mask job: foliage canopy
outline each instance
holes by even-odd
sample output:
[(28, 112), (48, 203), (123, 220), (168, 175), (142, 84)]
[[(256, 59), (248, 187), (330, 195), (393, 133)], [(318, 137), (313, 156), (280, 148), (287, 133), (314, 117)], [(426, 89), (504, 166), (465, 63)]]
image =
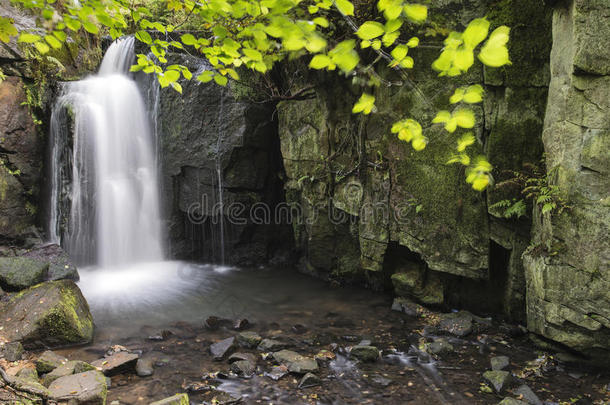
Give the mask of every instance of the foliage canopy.
[[(108, 34), (114, 39), (130, 33), (150, 48), (150, 54), (137, 54), (137, 61), (131, 70), (155, 74), (162, 87), (171, 87), (181, 93), (180, 78), (193, 79), (193, 73), (185, 66), (167, 63), (167, 52), (174, 49), (196, 52), (207, 58), (213, 68), (196, 75), (195, 80), (226, 85), (229, 79), (239, 80), (237, 68), (244, 67), (262, 73), (270, 71), (275, 63), (284, 59), (310, 55), (309, 68), (317, 70), (338, 71), (344, 75), (364, 77), (360, 82), (368, 89), (381, 85), (381, 80), (371, 67), (382, 62), (399, 71), (414, 68), (415, 62), (409, 54), (410, 49), (420, 46), (420, 38), (401, 39), (401, 28), (409, 24), (420, 24), (428, 18), (428, 6), (399, 0), (376, 0), (377, 16), (361, 22), (353, 3), (348, 0), (208, 0), (200, 2), (189, 0), (155, 0), (140, 4), (125, 0), (69, 0), (65, 2), (54, 0), (11, 0), (15, 5), (30, 10), (39, 17), (37, 29), (19, 32), (10, 18), (0, 16), (0, 41), (7, 42), (16, 35), (19, 42), (32, 47), (42, 55), (59, 48), (71, 37), (87, 32), (93, 35)], [(475, 64), (475, 54), (481, 63), (491, 67), (499, 67), (510, 63), (507, 46), (510, 28), (502, 25), (489, 34), (490, 24), (484, 17), (472, 21), (463, 32), (451, 32), (444, 41), (444, 46), (431, 67), (442, 76), (457, 76), (467, 72)], [(475, 127), (475, 115), (468, 105), (483, 101), (483, 88), (479, 85), (457, 88), (449, 103), (457, 105), (453, 111), (439, 111), (431, 124), (441, 124), (449, 134)], [(492, 167), (482, 155), (471, 160), (465, 149), (477, 141), (471, 131), (457, 138), (456, 153), (448, 162), (466, 165), (466, 180), (476, 190), (484, 190), (490, 182)], [(418, 151), (424, 149), (428, 142), (420, 123), (410, 117), (393, 124), (391, 131)], [(367, 115), (375, 112), (375, 98), (369, 91), (363, 91), (352, 112)], [(338, 19), (346, 22), (353, 32), (337, 35), (334, 22)], [(363, 53), (372, 50), (378, 57), (368, 65)], [(184, 33), (178, 39), (168, 39), (167, 34), (179, 30)], [(185, 27), (191, 28), (191, 32), (184, 32)]]

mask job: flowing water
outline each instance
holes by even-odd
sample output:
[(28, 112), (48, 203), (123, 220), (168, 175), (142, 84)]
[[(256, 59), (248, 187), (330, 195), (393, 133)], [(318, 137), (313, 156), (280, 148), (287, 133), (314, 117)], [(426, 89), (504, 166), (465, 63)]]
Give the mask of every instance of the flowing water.
[[(51, 128), (52, 150), (52, 210), (49, 227), (50, 240), (60, 241), (78, 264), (104, 267), (119, 267), (142, 262), (156, 262), (164, 259), (159, 202), (158, 178), (155, 155), (155, 143), (144, 101), (134, 80), (127, 75), (133, 60), (134, 38), (127, 38), (113, 43), (106, 53), (98, 74), (81, 81), (65, 84), (54, 110)], [(71, 188), (67, 191), (70, 202), (69, 213), (62, 213), (60, 203), (65, 165), (59, 154), (72, 135), (71, 174)], [(67, 218), (67, 227), (62, 230), (61, 218)], [(71, 118), (68, 124), (60, 125), (61, 119)]]

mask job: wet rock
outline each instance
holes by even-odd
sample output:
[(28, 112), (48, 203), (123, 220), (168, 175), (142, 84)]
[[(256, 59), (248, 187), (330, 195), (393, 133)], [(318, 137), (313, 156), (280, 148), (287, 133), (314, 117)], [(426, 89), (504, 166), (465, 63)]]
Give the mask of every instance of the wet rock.
[(314, 359), (324, 361), (332, 360), (336, 358), (336, 354), (332, 352), (324, 349), (317, 353), (314, 357)]
[(362, 346), (359, 345), (351, 347), (353, 348), (350, 351), (350, 356), (352, 356), (363, 362), (375, 362), (379, 357), (379, 350), (374, 346)]
[[(93, 336), (93, 322), (89, 307), (80, 290), (72, 280), (63, 280), (42, 283), (23, 291), (14, 296), (0, 312), (0, 323), (4, 325), (3, 334), (8, 341), (19, 341), (28, 349), (47, 347), (60, 346), (90, 342)], [(35, 312), (32, 308), (36, 308)]]
[(265, 371), (264, 376), (268, 377), (276, 381), (280, 379), (289, 373), (288, 368), (284, 365), (280, 365), (278, 366), (273, 366), (271, 371), (270, 372), (266, 372)]
[(151, 341), (161, 341), (165, 340), (163, 336), (161, 335), (149, 335), (147, 339)]
[(254, 374), (255, 368), (252, 362), (248, 360), (239, 360), (232, 363), (230, 367), (231, 371), (240, 376), (248, 378)]
[(453, 313), (443, 314), (438, 325), (439, 329), (459, 337), (465, 336), (471, 333), (472, 331), (473, 318), (472, 315), (464, 311)]
[(154, 367), (152, 359), (148, 358), (141, 358), (137, 360), (136, 365), (136, 374), (140, 377), (145, 377), (152, 376), (154, 372)]
[(10, 362), (17, 361), (21, 359), (24, 351), (22, 344), (18, 342), (11, 343), (7, 343), (0, 347), (0, 357), (2, 357), (6, 360)]
[(10, 291), (19, 291), (43, 282), (45, 280), (49, 266), (48, 262), (41, 261), (34, 259), (23, 257), (0, 257), (0, 286)]
[(251, 325), (247, 318), (246, 320), (244, 317), (244, 319), (240, 319), (236, 321), (233, 327), (236, 330), (241, 331), (246, 329), (250, 327)]
[(255, 355), (249, 353), (245, 353), (238, 352), (229, 356), (228, 361), (230, 363), (237, 361), (244, 360), (250, 361), (251, 363), (256, 364), (257, 359)]
[(273, 339), (263, 339), (257, 347), (258, 350), (265, 352), (275, 352), (284, 349), (289, 346), (287, 344)]
[(228, 405), (241, 403), (243, 399), (239, 396), (236, 396), (230, 393), (223, 391), (213, 389), (208, 391), (204, 394), (202, 398), (204, 404)]
[(513, 398), (507, 397), (508, 398), (504, 398), (498, 405), (527, 405), (527, 403)]
[(497, 356), (490, 359), (491, 365), (492, 370), (503, 370), (507, 368), (509, 366), (510, 362), (509, 357), (505, 356)]
[(302, 334), (306, 333), (308, 329), (307, 328), (306, 326), (300, 324), (296, 324), (291, 327), (291, 329), (292, 331), (297, 334)]
[(489, 383), (494, 389), (497, 393), (501, 393), (505, 389), (512, 379), (511, 374), (507, 371), (495, 370), (490, 371), (483, 372), (483, 379)]
[(44, 397), (48, 397), (49, 393), (48, 389), (41, 384), (40, 384), (38, 380), (32, 379), (31, 376), (22, 377), (18, 376), (16, 377), (12, 377), (10, 381), (12, 387), (19, 391), (23, 391)]
[(319, 377), (312, 373), (306, 373), (301, 379), (298, 385), (298, 388), (306, 388), (320, 385), (321, 381)]
[(82, 361), (69, 361), (59, 366), (52, 371), (46, 374), (42, 378), (42, 384), (48, 388), (52, 382), (58, 379), (69, 375), (82, 373), (88, 371), (95, 370), (95, 367), (89, 364)]
[(106, 377), (99, 371), (94, 370), (81, 373), (62, 377), (54, 381), (49, 387), (49, 396), (53, 399), (59, 401), (75, 401), (79, 404), (96, 405), (102, 405), (106, 403), (107, 389)]
[(48, 262), (49, 266), (46, 279), (48, 281), (53, 281), (65, 279), (76, 281), (80, 279), (76, 266), (72, 262), (68, 254), (57, 244), (39, 244), (23, 254), (23, 256), (43, 262)]
[(273, 353), (273, 357), (275, 361), (286, 366), (289, 372), (300, 374), (304, 374), (315, 371), (318, 369), (317, 361), (311, 358), (305, 357), (293, 351), (283, 350)]
[(215, 360), (221, 360), (227, 356), (234, 349), (235, 337), (231, 337), (226, 339), (225, 339), (211, 345), (210, 347), (210, 351)]
[(531, 405), (543, 405), (542, 401), (538, 398), (536, 394), (532, 391), (530, 387), (524, 384), (513, 391), (513, 394), (519, 396), (522, 400)]
[(150, 403), (150, 405), (189, 405), (189, 398), (187, 394), (183, 393), (181, 394), (177, 394), (171, 397), (158, 401)]
[(443, 338), (436, 338), (433, 342), (426, 345), (426, 351), (431, 354), (436, 355), (442, 355), (452, 353), (454, 350), (454, 346), (449, 343), (447, 339)]
[(137, 354), (124, 351), (120, 351), (93, 362), (92, 365), (101, 370), (105, 375), (110, 376), (126, 372), (134, 372), (137, 361), (139, 357)]
[(416, 317), (421, 317), (431, 312), (424, 307), (412, 301), (402, 297), (399, 297), (394, 299), (391, 309), (395, 311), (402, 312), (409, 316)]
[(50, 372), (68, 361), (66, 358), (62, 357), (51, 351), (45, 351), (35, 362), (37, 373), (42, 374)]
[(210, 330), (216, 330), (222, 327), (228, 327), (232, 326), (232, 321), (228, 319), (216, 317), (217, 316), (211, 316), (206, 319), (206, 320), (204, 324), (205, 327)]
[(379, 375), (375, 375), (374, 377), (373, 375), (372, 381), (376, 384), (381, 385), (379, 386), (385, 387), (389, 386), (393, 381), (391, 379), (383, 377), (384, 376)]
[(105, 357), (109, 357), (117, 353), (122, 352), (129, 352), (129, 348), (128, 350), (125, 346), (119, 345), (114, 345), (109, 348), (108, 349), (105, 354)]
[(254, 332), (246, 331), (248, 332), (242, 332), (238, 334), (236, 338), (237, 342), (241, 347), (250, 348), (255, 348), (262, 340), (261, 336)]
[(357, 342), (361, 339), (359, 336), (353, 335), (344, 335), (340, 337), (342, 338), (341, 339), (347, 342), (351, 342), (353, 343)]

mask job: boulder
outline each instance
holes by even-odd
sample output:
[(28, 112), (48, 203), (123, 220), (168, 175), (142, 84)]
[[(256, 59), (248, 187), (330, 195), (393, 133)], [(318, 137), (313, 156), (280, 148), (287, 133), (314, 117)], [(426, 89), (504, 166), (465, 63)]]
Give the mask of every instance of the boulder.
[(50, 372), (46, 374), (42, 377), (42, 384), (47, 387), (54, 381), (62, 377), (74, 374), (79, 374), (88, 371), (95, 370), (95, 367), (85, 362), (81, 361), (69, 361), (59, 366)]
[(363, 362), (372, 362), (376, 361), (379, 357), (379, 351), (376, 347), (368, 345), (356, 345), (358, 346), (353, 346), (350, 352), (350, 356), (352, 356)]
[(12, 343), (8, 343), (0, 346), (0, 356), (10, 362), (17, 361), (21, 359), (24, 351), (23, 346), (18, 342), (14, 342)]
[(450, 313), (441, 315), (440, 321), (438, 326), (440, 330), (447, 332), (456, 336), (461, 337), (468, 335), (472, 332), (473, 317), (468, 313), (464, 311), (454, 313)]
[(311, 358), (305, 357), (293, 351), (286, 350), (282, 350), (274, 353), (273, 356), (274, 360), (280, 364), (285, 365), (288, 369), (288, 371), (293, 373), (300, 374), (304, 374), (318, 370), (318, 366), (317, 361)]
[(45, 351), (35, 362), (37, 372), (40, 374), (48, 373), (65, 363), (69, 361), (65, 358), (51, 351)]
[(19, 291), (43, 282), (46, 278), (49, 265), (48, 263), (34, 259), (23, 257), (0, 257), (0, 285), (4, 288), (10, 291)]
[(19, 341), (28, 349), (86, 343), (92, 341), (94, 325), (89, 307), (80, 290), (72, 280), (62, 280), (42, 283), (16, 294), (0, 311), (0, 318), (4, 326), (0, 336), (9, 341)]
[(80, 405), (106, 405), (107, 387), (106, 377), (99, 371), (93, 370), (82, 373), (70, 375), (59, 378), (51, 383), (48, 390), (50, 398), (57, 401), (75, 401)]
[(46, 280), (52, 281), (64, 279), (68, 279), (76, 281), (80, 279), (77, 268), (71, 260), (68, 254), (58, 244), (46, 244), (36, 246), (22, 255), (26, 257), (50, 263)]
[(180, 394), (177, 394), (171, 397), (166, 398), (162, 400), (153, 402), (148, 405), (188, 405), (190, 404), (188, 395), (184, 393)]
[(35, 368), (29, 367), (25, 367), (18, 371), (16, 375), (19, 377), (28, 378), (34, 381), (38, 382), (38, 377), (39, 379), (38, 373)]
[(92, 365), (104, 373), (104, 375), (110, 376), (126, 372), (134, 372), (139, 355), (125, 351), (119, 351), (113, 353), (93, 362)]

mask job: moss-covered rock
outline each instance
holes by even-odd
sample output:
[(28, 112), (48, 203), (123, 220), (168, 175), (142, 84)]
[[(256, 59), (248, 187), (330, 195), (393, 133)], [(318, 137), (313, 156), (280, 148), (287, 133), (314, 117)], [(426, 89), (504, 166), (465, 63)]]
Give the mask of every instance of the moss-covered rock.
[(57, 401), (72, 402), (85, 405), (105, 405), (108, 388), (106, 378), (100, 371), (93, 370), (81, 373), (65, 376), (57, 379), (51, 383), (48, 390), (50, 398)]
[(88, 305), (79, 289), (74, 282), (67, 280), (42, 283), (16, 294), (4, 307), (0, 308), (0, 316), (4, 327), (0, 333), (1, 337), (9, 341), (20, 341), (27, 349), (85, 343), (92, 341), (93, 331), (93, 322)]
[(180, 394), (177, 394), (171, 397), (166, 398), (162, 400), (150, 403), (150, 405), (188, 405), (190, 404), (188, 395), (184, 393)]
[(49, 266), (48, 262), (43, 262), (38, 260), (22, 257), (0, 257), (0, 286), (8, 290), (17, 291), (27, 288), (40, 283), (45, 280)]

